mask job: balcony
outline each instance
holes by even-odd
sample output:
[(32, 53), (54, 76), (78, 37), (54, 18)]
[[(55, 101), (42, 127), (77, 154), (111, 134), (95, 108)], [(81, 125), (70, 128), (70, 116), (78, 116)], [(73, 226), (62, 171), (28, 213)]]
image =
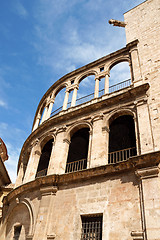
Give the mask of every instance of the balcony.
[(129, 148), (113, 152), (109, 153), (108, 156), (108, 164), (113, 164), (121, 162), (126, 160), (133, 156), (136, 156), (137, 155), (136, 148), (137, 147), (131, 147), (133, 148)]
[[(124, 81), (117, 84), (113, 85), (109, 87), (109, 94), (111, 94), (112, 93), (120, 90), (130, 86), (131, 84), (131, 79), (128, 79)], [(92, 93), (90, 94), (80, 98), (76, 99), (76, 105), (79, 105), (92, 100), (94, 97), (94, 93)], [(60, 107), (52, 112), (51, 115), (52, 116), (56, 115), (57, 114), (61, 111), (63, 106)], [(104, 89), (103, 89), (99, 91), (99, 97), (100, 97), (104, 95)], [(71, 106), (71, 102), (69, 102), (68, 101), (67, 108), (70, 108)]]
[(66, 164), (66, 168), (65, 173), (75, 172), (78, 171), (83, 170), (87, 168), (87, 159), (82, 159), (77, 161), (71, 162)]

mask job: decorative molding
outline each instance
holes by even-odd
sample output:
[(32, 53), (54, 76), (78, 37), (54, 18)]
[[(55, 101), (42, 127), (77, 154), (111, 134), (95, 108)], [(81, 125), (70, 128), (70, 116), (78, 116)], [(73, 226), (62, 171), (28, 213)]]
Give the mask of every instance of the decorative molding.
[(38, 150), (37, 150), (33, 153), (36, 155), (41, 156), (41, 152)]
[(105, 131), (109, 133), (110, 131), (110, 129), (106, 126), (102, 127), (102, 129), (103, 133)]
[(90, 121), (94, 122), (99, 120), (103, 120), (104, 116), (102, 112), (101, 114), (93, 116), (91, 119), (93, 119)]
[(56, 131), (56, 136), (58, 133), (65, 132), (67, 128), (66, 126), (65, 126), (63, 127), (57, 128)]
[(50, 239), (50, 240), (55, 239), (56, 235), (54, 234), (51, 234), (47, 235), (47, 240)]
[(72, 142), (70, 141), (69, 141), (66, 137), (64, 140), (63, 138), (63, 143), (67, 143), (68, 145)]
[(47, 186), (45, 187), (41, 187), (40, 190), (42, 196), (52, 195), (56, 195), (57, 190), (58, 190), (57, 186)]
[(33, 239), (33, 235), (28, 235), (26, 238), (26, 240), (32, 240)]
[(156, 166), (152, 166), (154, 167), (150, 167), (136, 170), (136, 172), (135, 172), (137, 176), (141, 179), (145, 179), (149, 178), (158, 177), (159, 172), (159, 168)]
[(141, 231), (133, 231), (132, 230), (131, 235), (133, 239), (134, 240), (144, 240), (143, 236), (143, 232)]

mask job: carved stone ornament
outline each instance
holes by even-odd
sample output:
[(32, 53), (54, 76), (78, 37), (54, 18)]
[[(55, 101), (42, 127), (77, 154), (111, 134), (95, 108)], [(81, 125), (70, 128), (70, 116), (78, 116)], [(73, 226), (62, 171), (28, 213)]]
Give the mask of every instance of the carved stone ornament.
[(132, 230), (131, 235), (133, 239), (134, 240), (143, 240), (144, 239), (143, 236), (143, 232), (139, 231), (133, 231)]
[(158, 177), (159, 169), (157, 166), (152, 166), (154, 167), (150, 167), (136, 170), (136, 174), (140, 179), (144, 179), (149, 178)]

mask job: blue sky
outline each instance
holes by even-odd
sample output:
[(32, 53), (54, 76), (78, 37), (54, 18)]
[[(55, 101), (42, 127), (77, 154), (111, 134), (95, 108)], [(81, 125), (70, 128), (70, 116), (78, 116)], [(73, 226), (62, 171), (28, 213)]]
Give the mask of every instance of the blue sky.
[(1, 11), (0, 16), (0, 109), (0, 136), (6, 144), (8, 149), (9, 159), (6, 163), (6, 167), (10, 175), (12, 181), (15, 182), (17, 170), (17, 164), (21, 147), (31, 131), (34, 115), (39, 102), (42, 96), (51, 85), (61, 77), (67, 73), (125, 46), (126, 42), (124, 28), (114, 27), (108, 24), (108, 20), (112, 18), (123, 21), (123, 13), (144, 1), (140, 0), (124, 0), (122, 1), (116, 0), (35, 0), (0, 0), (0, 7)]

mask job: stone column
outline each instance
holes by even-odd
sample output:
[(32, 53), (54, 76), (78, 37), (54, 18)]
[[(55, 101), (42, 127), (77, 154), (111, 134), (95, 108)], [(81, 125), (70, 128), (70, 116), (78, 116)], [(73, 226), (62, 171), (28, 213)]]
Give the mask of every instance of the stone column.
[[(38, 215), (36, 220), (36, 224), (34, 234), (33, 240), (42, 239), (55, 239), (55, 234), (53, 229), (53, 225), (54, 217), (52, 220), (52, 212), (54, 209), (54, 202), (57, 190), (57, 186), (45, 186), (40, 188), (41, 198), (40, 202)], [(53, 181), (55, 181), (54, 178)]]
[(47, 119), (50, 118), (53, 106), (54, 102), (54, 99), (52, 99), (49, 104), (47, 114)]
[(42, 117), (41, 124), (47, 119), (48, 106), (45, 106), (44, 112)]
[(98, 98), (99, 94), (99, 78), (95, 76), (95, 87), (94, 98)]
[(141, 208), (142, 224), (144, 236), (144, 240), (148, 240), (146, 239), (152, 240), (159, 239), (160, 227), (160, 222), (159, 218), (160, 210), (160, 182), (158, 174), (159, 174), (159, 167), (157, 166), (153, 166), (151, 167), (139, 169), (136, 171), (136, 175), (139, 177), (140, 181), (139, 188), (140, 200)]
[(54, 171), (54, 166), (56, 159), (54, 157), (54, 153), (55, 143), (55, 139), (54, 142), (52, 144), (52, 148), (51, 152), (50, 159), (47, 172), (47, 176), (48, 175), (56, 173)]
[(68, 101), (69, 95), (69, 91), (70, 90), (66, 89), (64, 101), (62, 110), (66, 110), (67, 108)]
[(32, 131), (33, 131), (38, 128), (40, 121), (41, 117), (40, 113), (38, 113), (36, 118), (34, 126)]
[(107, 164), (107, 154), (108, 152), (106, 138), (106, 132), (103, 131), (103, 115), (96, 115), (98, 116), (94, 116), (92, 120), (93, 124), (93, 128), (92, 143), (91, 155), (90, 166), (91, 168), (94, 167), (105, 165)]
[(74, 88), (72, 99), (71, 106), (72, 107), (76, 105), (77, 91), (79, 88), (78, 83)]
[(61, 174), (65, 173), (65, 170), (68, 153), (69, 143), (69, 141), (65, 139), (65, 135), (66, 127), (62, 127), (62, 128), (57, 129), (56, 138), (53, 153), (51, 157), (48, 171), (48, 175), (53, 174)]
[(23, 183), (24, 183), (34, 180), (36, 175), (38, 166), (41, 153), (39, 150), (39, 148), (36, 143), (32, 148), (28, 162), (27, 167), (24, 178)]
[(108, 72), (105, 76), (105, 87), (104, 94), (109, 94), (109, 78), (110, 76)]
[(132, 64), (133, 71), (134, 81), (138, 81), (142, 79), (141, 71), (140, 67), (139, 58), (138, 51), (137, 47), (132, 47), (134, 48), (131, 48), (130, 52), (131, 56)]

